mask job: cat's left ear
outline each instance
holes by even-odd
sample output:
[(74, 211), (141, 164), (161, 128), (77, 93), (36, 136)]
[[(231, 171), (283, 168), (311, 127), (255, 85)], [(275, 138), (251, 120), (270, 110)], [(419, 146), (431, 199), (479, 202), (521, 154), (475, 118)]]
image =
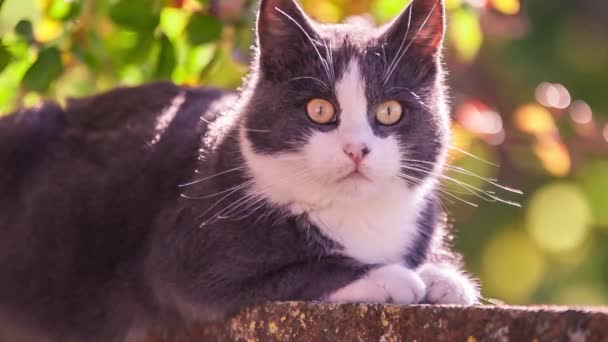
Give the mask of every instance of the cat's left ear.
[(395, 53), (401, 48), (402, 51), (407, 48), (409, 52), (414, 54), (418, 57), (436, 57), (441, 48), (445, 32), (445, 8), (443, 0), (412, 0), (411, 4), (395, 19), (390, 24), (386, 25), (380, 41), (385, 44)]

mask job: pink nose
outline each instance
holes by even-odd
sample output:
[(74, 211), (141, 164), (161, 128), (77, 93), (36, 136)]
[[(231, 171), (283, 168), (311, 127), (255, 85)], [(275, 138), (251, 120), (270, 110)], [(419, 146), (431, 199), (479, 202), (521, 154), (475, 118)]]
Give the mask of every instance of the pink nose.
[(370, 150), (365, 144), (346, 144), (343, 148), (344, 153), (356, 164), (358, 165), (364, 157), (368, 154), (369, 154)]

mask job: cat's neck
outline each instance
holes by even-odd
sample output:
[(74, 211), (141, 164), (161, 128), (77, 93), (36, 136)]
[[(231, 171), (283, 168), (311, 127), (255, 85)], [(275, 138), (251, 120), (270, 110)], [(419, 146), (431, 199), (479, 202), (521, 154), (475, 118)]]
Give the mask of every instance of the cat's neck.
[(419, 216), (425, 205), (425, 193), (419, 190), (413, 191), (400, 184), (396, 184), (381, 193), (366, 199), (344, 200), (333, 201), (326, 206), (306, 210), (309, 218), (326, 235), (344, 247), (343, 253), (362, 262), (373, 264), (387, 264), (401, 261), (406, 253), (414, 244), (419, 235)]

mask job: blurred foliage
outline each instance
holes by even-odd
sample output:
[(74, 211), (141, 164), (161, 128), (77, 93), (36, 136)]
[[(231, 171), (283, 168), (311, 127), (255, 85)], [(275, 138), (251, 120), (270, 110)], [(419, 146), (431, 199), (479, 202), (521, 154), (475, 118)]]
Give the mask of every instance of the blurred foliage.
[[(608, 304), (608, 98), (605, 94), (608, 84), (608, 3), (602, 0), (527, 0), (446, 0), (449, 18), (445, 59), (449, 67), (454, 122), (450, 171), (445, 179), (442, 195), (457, 229), (455, 244), (463, 251), (470, 270), (483, 281), (485, 297), (518, 303)], [(132, 85), (164, 78), (185, 85), (205, 85), (236, 88), (247, 71), (257, 1), (248, 0), (8, 0), (0, 1), (0, 116), (19, 106), (32, 105), (47, 97), (62, 102), (66, 97), (83, 96), (119, 85)], [(351, 15), (368, 14), (379, 23), (391, 19), (408, 4), (403, 0), (301, 0), (308, 13), (322, 22), (338, 22)], [(523, 189), (524, 195), (519, 195), (499, 183)], [(521, 208), (510, 202), (521, 202)]]

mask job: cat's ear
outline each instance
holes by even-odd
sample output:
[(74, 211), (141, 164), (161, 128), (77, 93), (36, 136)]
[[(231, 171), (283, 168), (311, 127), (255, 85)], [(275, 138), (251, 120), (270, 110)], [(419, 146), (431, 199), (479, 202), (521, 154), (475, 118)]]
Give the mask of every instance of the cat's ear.
[(313, 23), (307, 16), (295, 0), (261, 0), (257, 21), (257, 33), (258, 45), (262, 67), (267, 66), (271, 66), (275, 68), (292, 62), (300, 56), (303, 48), (310, 45), (317, 35), (313, 27)]
[(443, 0), (412, 0), (412, 2), (399, 16), (386, 26), (381, 38), (381, 41), (386, 44), (396, 53), (401, 49), (401, 52), (407, 48), (409, 52), (415, 53), (419, 57), (436, 57), (441, 48), (445, 32), (445, 9)]

